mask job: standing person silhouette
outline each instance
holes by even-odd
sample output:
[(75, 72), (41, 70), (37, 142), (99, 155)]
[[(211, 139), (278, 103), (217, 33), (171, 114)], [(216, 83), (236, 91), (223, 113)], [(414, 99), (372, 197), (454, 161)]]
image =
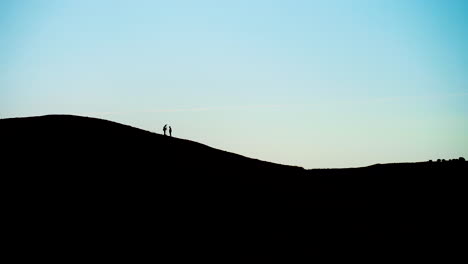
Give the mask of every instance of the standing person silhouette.
[(166, 137), (167, 124), (163, 127), (164, 136), (165, 135)]
[(171, 138), (172, 136), (172, 129), (170, 125), (169, 127), (169, 134)]

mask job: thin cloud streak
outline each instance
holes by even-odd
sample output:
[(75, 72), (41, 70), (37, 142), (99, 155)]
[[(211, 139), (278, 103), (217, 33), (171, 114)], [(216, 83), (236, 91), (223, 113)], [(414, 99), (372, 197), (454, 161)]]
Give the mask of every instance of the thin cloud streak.
[(171, 113), (194, 112), (224, 111), (240, 111), (253, 110), (276, 109), (280, 109), (284, 110), (293, 108), (306, 106), (336, 103), (354, 103), (358, 104), (366, 102), (394, 102), (411, 99), (412, 100), (427, 100), (456, 97), (468, 96), (468, 92), (464, 92), (460, 93), (455, 93), (424, 95), (384, 97), (358, 98), (349, 98), (325, 101), (311, 101), (310, 103), (284, 104), (261, 104), (255, 105), (233, 106), (200, 107), (187, 107), (171, 108), (149, 109), (130, 111), (115, 111), (93, 112), (78, 113), (81, 115), (89, 116), (96, 115), (112, 115), (135, 114), (160, 113)]
[(276, 109), (285, 107), (298, 106), (291, 104), (273, 104), (269, 105), (268, 104), (264, 105), (255, 105), (237, 106), (215, 107), (201, 107), (179, 108), (170, 108), (152, 109), (129, 111), (120, 111), (98, 112), (91, 112), (79, 113), (82, 115), (109, 115), (130, 114), (134, 114), (157, 113), (166, 113), (189, 112), (194, 112), (217, 111), (225, 111), (244, 110), (248, 110), (271, 109)]

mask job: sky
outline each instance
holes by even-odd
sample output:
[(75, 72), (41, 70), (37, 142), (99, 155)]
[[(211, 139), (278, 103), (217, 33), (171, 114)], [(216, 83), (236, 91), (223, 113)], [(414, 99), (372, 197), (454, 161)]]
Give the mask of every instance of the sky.
[(468, 157), (468, 0), (290, 0), (286, 1), (248, 0), (225, 1), (217, 0), (126, 1), (110, 0), (0, 0), (0, 118), (61, 114), (70, 114), (102, 118), (160, 133), (165, 123), (172, 126), (174, 136), (196, 141), (220, 149), (263, 160), (309, 168), (356, 167), (380, 163), (407, 162)]

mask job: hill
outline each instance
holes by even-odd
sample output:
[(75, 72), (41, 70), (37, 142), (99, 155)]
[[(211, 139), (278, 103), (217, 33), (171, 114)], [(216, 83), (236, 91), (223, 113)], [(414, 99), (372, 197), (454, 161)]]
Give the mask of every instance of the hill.
[[(15, 225), (21, 226), (21, 234), (30, 237), (52, 237), (74, 243), (80, 241), (93, 244), (97, 238), (110, 244), (156, 240), (172, 251), (182, 248), (190, 248), (211, 247), (217, 244), (243, 245), (255, 251), (259, 245), (279, 245), (302, 241), (297, 248), (309, 248), (317, 244), (323, 245), (337, 240), (372, 241), (383, 238), (390, 240), (399, 236), (424, 238), (437, 234), (442, 230), (434, 227), (435, 220), (441, 222), (441, 213), (454, 224), (463, 219), (459, 214), (462, 198), (461, 183), (468, 171), (467, 161), (436, 163), (379, 164), (363, 168), (345, 169), (321, 169), (309, 170), (262, 161), (215, 149), (192, 141), (165, 136), (109, 121), (86, 117), (53, 115), (48, 116), (6, 119), (0, 120), (0, 134), (3, 141), (2, 177), (8, 184), (8, 203)], [(428, 226), (432, 231), (426, 234)]]

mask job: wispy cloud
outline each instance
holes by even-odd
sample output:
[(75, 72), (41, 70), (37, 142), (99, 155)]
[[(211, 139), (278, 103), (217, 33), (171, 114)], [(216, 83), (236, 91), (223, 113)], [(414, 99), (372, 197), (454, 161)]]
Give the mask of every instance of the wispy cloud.
[(276, 109), (285, 110), (300, 107), (316, 105), (323, 105), (347, 103), (358, 104), (369, 102), (394, 102), (411, 100), (415, 101), (422, 100), (432, 100), (468, 96), (468, 92), (461, 92), (459, 93), (433, 94), (410, 95), (406, 96), (371, 97), (363, 98), (345, 98), (329, 100), (313, 100), (308, 103), (282, 104), (256, 104), (248, 105), (226, 106), (207, 106), (185, 107), (175, 107), (163, 108), (145, 109), (122, 111), (83, 112), (77, 114), (86, 116), (101, 115), (113, 115), (136, 114), (159, 113), (171, 113), (194, 112), (226, 111), (242, 111), (255, 110)]
[(293, 104), (259, 104), (257, 105), (228, 106), (201, 107), (183, 107), (167, 108), (145, 109), (129, 111), (114, 111), (92, 112), (84, 112), (79, 114), (84, 115), (109, 115), (132, 114), (158, 113), (166, 113), (189, 112), (196, 112), (219, 111), (242, 111), (249, 110), (272, 109), (279, 109), (294, 106)]
[(386, 101), (391, 101), (412, 100), (428, 100), (439, 99), (448, 98), (459, 97), (468, 96), (468, 92), (458, 92), (460, 93), (455, 93), (435, 94), (424, 94), (416, 95), (402, 96), (398, 96), (378, 97), (373, 99), (373, 101), (379, 102)]

